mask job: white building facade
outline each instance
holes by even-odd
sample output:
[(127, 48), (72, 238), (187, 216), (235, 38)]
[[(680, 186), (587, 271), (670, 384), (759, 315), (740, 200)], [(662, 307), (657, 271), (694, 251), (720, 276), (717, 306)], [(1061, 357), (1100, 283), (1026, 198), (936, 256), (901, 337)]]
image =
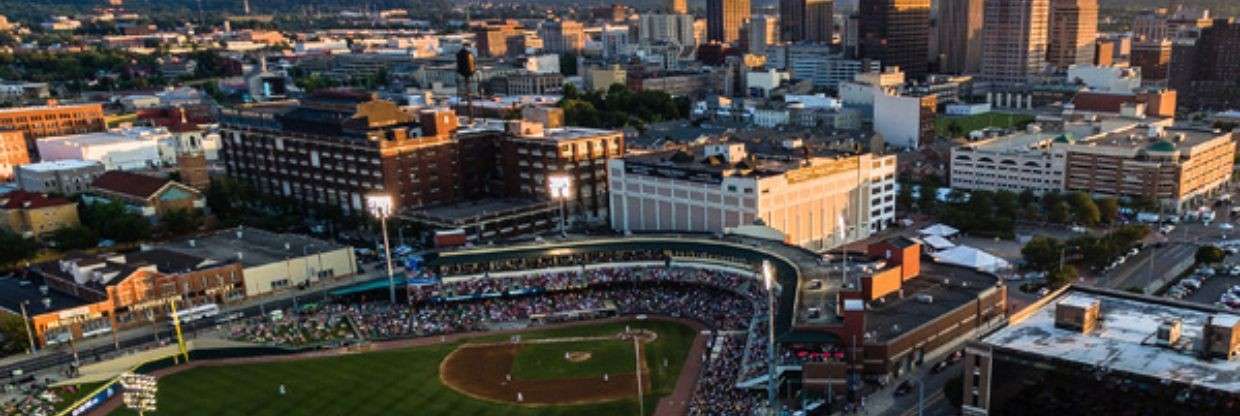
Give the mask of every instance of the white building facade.
[[(785, 234), (786, 242), (811, 248), (828, 248), (864, 238), (894, 222), (896, 160), (894, 156), (863, 155), (836, 159), (817, 157), (772, 168), (770, 163), (748, 158), (743, 144), (709, 144), (704, 148), (705, 162), (684, 162), (684, 154), (665, 158), (652, 155), (609, 160), (612, 228), (619, 232), (698, 232), (721, 233), (731, 228), (755, 224), (756, 220)], [(727, 167), (711, 166), (719, 161), (726, 161)], [(753, 170), (751, 163), (762, 166)], [(680, 162), (669, 161), (680, 157)]]

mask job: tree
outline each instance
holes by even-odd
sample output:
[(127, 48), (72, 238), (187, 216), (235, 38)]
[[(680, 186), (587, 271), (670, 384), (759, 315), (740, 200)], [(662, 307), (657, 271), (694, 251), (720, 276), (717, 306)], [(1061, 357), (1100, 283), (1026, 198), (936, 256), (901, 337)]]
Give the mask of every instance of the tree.
[(1225, 252), (1217, 246), (1201, 246), (1196, 252), (1195, 259), (1198, 263), (1205, 264), (1214, 264), (1221, 263), (1225, 257)]
[(1120, 212), (1119, 213), (1120, 207), (1118, 199), (1113, 197), (1108, 197), (1097, 201), (1097, 206), (1100, 212), (1101, 220), (1106, 223), (1111, 224), (1116, 222), (1119, 218)]
[(921, 212), (926, 213), (931, 213), (935, 210), (937, 202), (938, 187), (933, 185), (928, 185), (923, 183), (920, 187), (918, 201), (918, 207)]
[(913, 209), (914, 200), (912, 192), (912, 186), (907, 183), (900, 183), (898, 186), (898, 191), (896, 201), (897, 210), (902, 209), (906, 211), (912, 211)]
[(1015, 219), (1019, 214), (1020, 205), (1017, 194), (1006, 190), (1000, 190), (994, 194), (994, 201), (996, 216), (1000, 218)]
[(100, 237), (109, 239), (119, 242), (134, 242), (148, 238), (151, 233), (151, 223), (141, 215), (129, 211), (124, 204), (116, 201), (107, 203), (81, 204), (82, 223), (97, 232)]
[(98, 245), (98, 235), (94, 230), (81, 226), (74, 226), (57, 230), (50, 235), (49, 240), (58, 250), (80, 250), (94, 247)]
[(1048, 221), (1056, 223), (1066, 223), (1070, 218), (1072, 214), (1070, 205), (1064, 201), (1060, 201), (1052, 206), (1048, 215)]
[(0, 266), (11, 266), (16, 264), (21, 261), (26, 260), (34, 256), (38, 251), (38, 244), (34, 241), (12, 232), (0, 229), (0, 247), (4, 247), (0, 251)]
[(954, 120), (949, 123), (947, 127), (947, 131), (951, 138), (956, 138), (964, 136), (964, 129), (957, 120)]
[(1065, 266), (1057, 268), (1048, 273), (1047, 280), (1047, 284), (1052, 288), (1058, 288), (1076, 281), (1080, 277), (1077, 270), (1074, 266), (1066, 265)]
[(1025, 264), (1031, 269), (1041, 271), (1048, 271), (1058, 266), (1062, 254), (1065, 247), (1059, 240), (1050, 237), (1038, 235), (1034, 237), (1021, 249), (1021, 253), (1025, 260)]
[(184, 234), (196, 231), (202, 226), (202, 216), (197, 210), (181, 209), (173, 209), (164, 213), (160, 220), (160, 224), (163, 230), (168, 233), (174, 235)]
[(1089, 226), (1097, 225), (1101, 220), (1101, 214), (1099, 208), (1088, 194), (1081, 192), (1075, 192), (1068, 197), (1072, 207), (1074, 221), (1082, 225)]
[(29, 343), (26, 330), (26, 322), (21, 316), (10, 313), (0, 313), (0, 353), (6, 354), (13, 354), (25, 351), (29, 348)]

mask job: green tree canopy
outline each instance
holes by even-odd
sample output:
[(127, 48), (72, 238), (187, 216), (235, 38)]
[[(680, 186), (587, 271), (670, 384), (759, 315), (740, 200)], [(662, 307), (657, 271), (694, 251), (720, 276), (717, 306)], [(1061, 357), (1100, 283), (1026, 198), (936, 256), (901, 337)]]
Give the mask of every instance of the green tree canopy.
[(1198, 263), (1207, 264), (1216, 264), (1221, 263), (1224, 259), (1226, 254), (1220, 247), (1209, 245), (1211, 246), (1201, 246), (1196, 252), (1195, 259)]
[(75, 226), (60, 229), (54, 232), (50, 235), (49, 240), (56, 249), (63, 250), (78, 250), (90, 248), (97, 246), (99, 241), (98, 233), (89, 228), (81, 226)]
[(1041, 271), (1048, 271), (1058, 266), (1061, 256), (1065, 247), (1063, 243), (1056, 239), (1042, 235), (1033, 237), (1022, 249), (1021, 252), (1027, 266), (1031, 269)]
[(38, 253), (38, 245), (34, 240), (23, 237), (15, 233), (6, 230), (0, 229), (0, 261), (0, 266), (11, 266), (15, 265), (21, 261), (29, 259)]

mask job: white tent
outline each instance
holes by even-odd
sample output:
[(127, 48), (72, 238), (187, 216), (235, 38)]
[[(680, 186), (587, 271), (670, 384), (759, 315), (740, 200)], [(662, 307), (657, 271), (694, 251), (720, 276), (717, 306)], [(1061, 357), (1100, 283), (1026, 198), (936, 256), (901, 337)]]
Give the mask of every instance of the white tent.
[(932, 255), (936, 262), (967, 267), (980, 271), (993, 273), (1001, 270), (1008, 269), (1012, 266), (1007, 261), (976, 248), (965, 246), (958, 246), (947, 250), (936, 253)]
[(923, 235), (932, 235), (946, 238), (951, 237), (959, 233), (959, 230), (947, 225), (939, 223), (941, 224), (935, 224), (919, 231)]
[(936, 235), (929, 235), (921, 239), (926, 245), (935, 250), (938, 251), (944, 250), (956, 247), (956, 245), (942, 236)]

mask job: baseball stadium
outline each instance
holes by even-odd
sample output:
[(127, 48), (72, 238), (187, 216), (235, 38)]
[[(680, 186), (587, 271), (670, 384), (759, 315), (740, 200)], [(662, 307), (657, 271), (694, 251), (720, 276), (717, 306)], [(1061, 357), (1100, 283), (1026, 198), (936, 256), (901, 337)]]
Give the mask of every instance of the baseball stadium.
[(1004, 314), (1004, 287), (996, 276), (966, 268), (921, 262), (921, 246), (912, 240), (881, 241), (843, 253), (823, 255), (775, 241), (741, 237), (642, 236), (533, 243), (495, 248), (474, 248), (423, 254), (418, 279), (408, 279), (396, 304), (389, 302), (387, 280), (364, 282), (326, 292), (325, 296), (251, 317), (216, 317), (213, 323), (186, 335), (188, 347), (139, 354), (122, 366), (77, 380), (84, 394), (63, 412), (75, 415), (128, 415), (116, 377), (121, 370), (157, 378), (156, 415), (579, 415), (750, 415), (774, 406), (816, 414), (862, 397), (866, 392), (921, 364), (926, 353), (995, 324)]

